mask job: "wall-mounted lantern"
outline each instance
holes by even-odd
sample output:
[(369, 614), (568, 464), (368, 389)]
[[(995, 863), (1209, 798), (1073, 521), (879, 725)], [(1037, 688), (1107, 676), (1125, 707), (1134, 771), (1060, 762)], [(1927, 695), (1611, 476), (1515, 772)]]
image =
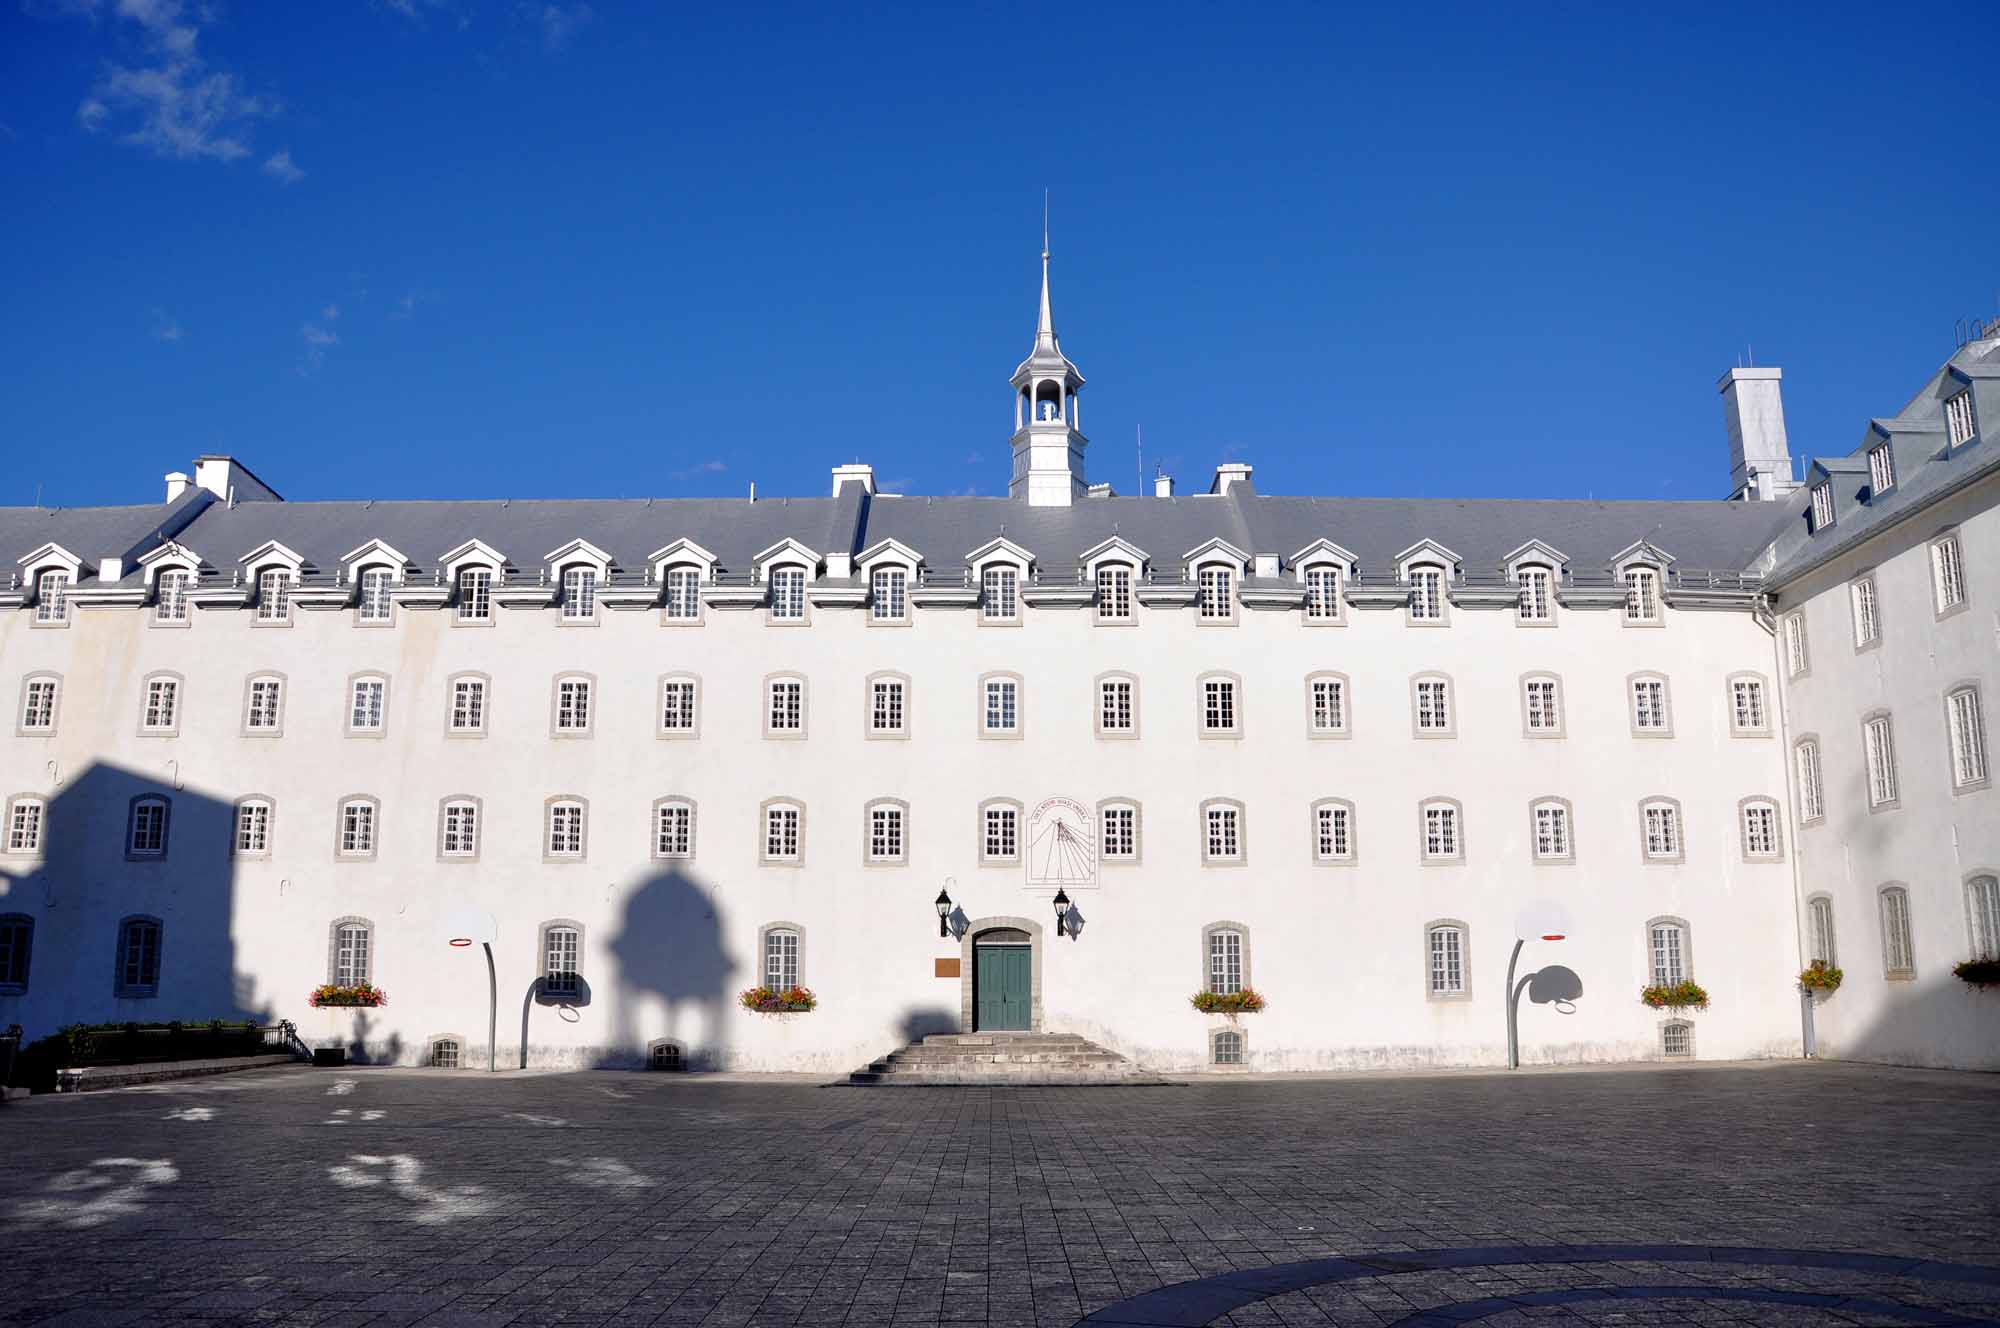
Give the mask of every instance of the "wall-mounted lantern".
[(949, 933), (948, 919), (953, 907), (953, 903), (946, 889), (942, 888), (934, 903), (934, 907), (939, 921), (939, 933), (941, 938), (947, 938)]
[(1073, 941), (1076, 935), (1069, 928), (1069, 912), (1072, 902), (1060, 886), (1052, 902), (1056, 917), (1058, 933), (1069, 934)]

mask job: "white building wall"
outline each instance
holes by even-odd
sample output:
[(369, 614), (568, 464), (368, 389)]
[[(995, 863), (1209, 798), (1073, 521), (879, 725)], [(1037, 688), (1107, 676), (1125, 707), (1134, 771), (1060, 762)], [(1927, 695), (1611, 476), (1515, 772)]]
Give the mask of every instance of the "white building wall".
[[(809, 626), (770, 626), (763, 611), (709, 611), (701, 627), (664, 627), (656, 611), (602, 612), (600, 626), (558, 627), (555, 611), (499, 610), (494, 627), (456, 627), (449, 611), (399, 610), (392, 630), (357, 628), (349, 611), (295, 612), (292, 628), (257, 627), (249, 610), (198, 610), (191, 628), (151, 627), (149, 611), (90, 609), (66, 629), (34, 629), (30, 611), (0, 616), (1, 688), (51, 669), (65, 678), (54, 738), (0, 735), (0, 791), (53, 797), (49, 863), (6, 860), (1, 909), (38, 919), (35, 969), (28, 993), (0, 999), (0, 1024), (19, 1019), (33, 1034), (77, 1018), (202, 1018), (238, 1009), (297, 1021), (310, 1038), (331, 1018), (306, 1008), (306, 992), (327, 977), (328, 924), (357, 914), (376, 923), (375, 975), (391, 1004), (366, 1014), (375, 1055), (418, 1060), (439, 1034), (463, 1036), (483, 1063), (486, 977), (477, 952), (447, 949), (439, 917), (456, 901), (488, 906), (499, 917), (500, 1061), (518, 1064), (539, 922), (581, 921), (589, 998), (575, 1013), (527, 1006), (527, 1060), (536, 1066), (629, 1063), (658, 1037), (680, 1038), (698, 1059), (731, 1067), (845, 1072), (926, 1031), (957, 1027), (961, 980), (933, 977), (934, 961), (960, 953), (939, 937), (930, 903), (945, 877), (968, 916), (1054, 920), (1021, 869), (977, 866), (977, 809), (984, 798), (1132, 798), (1143, 806), (1142, 864), (1104, 867), (1097, 890), (1073, 891), (1085, 922), (1080, 940), (1041, 936), (1045, 1027), (1077, 1031), (1156, 1067), (1197, 1068), (1219, 1019), (1187, 1007), (1202, 980), (1202, 928), (1217, 920), (1244, 924), (1250, 945), (1248, 980), (1271, 1001), (1242, 1020), (1253, 1068), (1265, 1070), (1499, 1064), (1505, 1057), (1504, 979), (1516, 909), (1535, 897), (1564, 900), (1575, 918), (1572, 938), (1530, 945), (1522, 971), (1559, 962), (1577, 970), (1585, 992), (1573, 1016), (1522, 1002), (1527, 1061), (1599, 1061), (1655, 1056), (1664, 1018), (1636, 999), (1648, 977), (1644, 927), (1649, 918), (1683, 917), (1691, 925), (1692, 971), (1714, 1006), (1692, 1017), (1701, 1058), (1798, 1055), (1798, 962), (1791, 862), (1747, 864), (1736, 807), (1749, 794), (1786, 806), (1782, 740), (1730, 737), (1725, 681), (1740, 670), (1772, 676), (1769, 635), (1748, 614), (1669, 611), (1663, 629), (1626, 628), (1616, 611), (1563, 611), (1556, 629), (1516, 627), (1512, 611), (1454, 608), (1445, 628), (1406, 626), (1403, 611), (1348, 609), (1349, 624), (1309, 628), (1297, 613), (1241, 610), (1237, 626), (1203, 626), (1189, 609), (1141, 610), (1138, 627), (1096, 626), (1089, 610), (1026, 610), (1022, 626), (983, 626), (974, 611), (918, 610), (910, 627), (872, 626), (863, 611), (814, 608)], [(734, 1007), (739, 990), (757, 981), (760, 924), (785, 920), (805, 930), (802, 978), (821, 1007), (803, 1016), (754, 1016)], [(169, 862), (131, 865), (121, 859), (125, 786), (113, 770), (181, 784)], [(156, 1000), (108, 999), (116, 917), (149, 912), (166, 921), (163, 991)], [(1427, 999), (1424, 925), (1445, 917), (1470, 926), (1470, 999)], [(789, 796), (806, 806), (805, 861), (799, 868), (758, 865), (759, 802)], [(904, 869), (863, 865), (863, 807), (874, 796), (910, 804), (910, 862)], [(763, 677), (796, 670), (809, 680), (809, 735), (802, 742), (760, 737)], [(1206, 741), (1197, 734), (1197, 676), (1221, 668), (1243, 677), (1244, 737)], [(864, 739), (864, 678), (892, 668), (912, 679), (907, 742)], [(1200, 865), (1198, 805), (1212, 795), (1247, 807), (1246, 865)], [(1004, 669), (1025, 681), (1025, 738), (978, 738), (977, 678)], [(1093, 680), (1111, 669), (1140, 677), (1141, 739), (1094, 737)], [(1419, 740), (1412, 733), (1410, 677), (1437, 668), (1454, 679), (1459, 721), (1455, 739)], [(1352, 679), (1352, 735), (1344, 741), (1307, 738), (1309, 672), (1334, 669)], [(541, 861), (545, 797), (586, 796), (591, 808), (586, 862)], [(435, 851), (439, 799), (468, 792), (484, 800), (477, 864), (440, 863)], [(1520, 675), (1553, 669), (1563, 677), (1567, 738), (1531, 741), (1522, 735)], [(695, 741), (655, 737), (657, 679), (688, 670), (702, 679), (701, 735)], [(1576, 861), (1531, 864), (1529, 801), (1551, 793), (1575, 806)], [(1419, 864), (1419, 801), (1449, 795), (1464, 807), (1463, 865)], [(381, 799), (381, 848), (374, 862), (336, 862), (335, 808), (344, 794)], [(552, 680), (582, 670), (598, 679), (597, 726), (587, 740), (551, 738)], [(1322, 796), (1357, 807), (1358, 861), (1315, 866), (1308, 807)], [(679, 793), (698, 803), (696, 856), (690, 864), (650, 858), (655, 799)], [(1868, 1008), (1866, 921), (1843, 913), (1850, 985), (1823, 1016), (1822, 1036), (1853, 1045), (1843, 1018)], [(229, 862), (227, 805), (249, 793), (276, 800), (270, 859)], [(1626, 675), (1656, 669), (1671, 679), (1675, 735), (1633, 738)], [(165, 668), (186, 676), (179, 737), (142, 738), (137, 731), (143, 678)], [(1680, 800), (1686, 862), (1646, 866), (1638, 806), (1649, 794)], [(488, 738), (447, 738), (448, 678), (461, 670), (493, 679)], [(346, 680), (373, 669), (390, 676), (389, 735), (345, 737)], [(241, 733), (245, 677), (263, 668), (289, 680), (283, 737)], [(1942, 979), (1945, 899), (1958, 867), (1919, 872), (1928, 895), (1918, 927), (1927, 984)], [(1935, 705), (1902, 726), (1909, 823), (1934, 759)], [(1828, 872), (1828, 830), (1804, 839), (1813, 870)], [(61, 842), (82, 824), (67, 788), (90, 814), (87, 844)], [(1832, 629), (1814, 622), (1819, 658), (1831, 655)], [(1830, 744), (1829, 769), (1846, 769), (1846, 749)]]

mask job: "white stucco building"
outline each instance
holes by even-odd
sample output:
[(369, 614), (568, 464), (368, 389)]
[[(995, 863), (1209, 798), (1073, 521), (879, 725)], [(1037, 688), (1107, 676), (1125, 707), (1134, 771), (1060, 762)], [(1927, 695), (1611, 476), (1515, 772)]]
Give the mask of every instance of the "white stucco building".
[[(357, 1034), (375, 1059), (486, 1061), (487, 977), (477, 952), (445, 945), (443, 916), (469, 902), (497, 918), (501, 1064), (638, 1064), (667, 1047), (690, 1064), (845, 1071), (927, 1031), (1024, 1027), (1080, 1033), (1155, 1069), (1496, 1065), (1506, 1057), (1506, 971), (1522, 906), (1554, 899), (1568, 912), (1567, 940), (1529, 942), (1522, 971), (1561, 963), (1581, 980), (1572, 1013), (1523, 1002), (1526, 1061), (1799, 1055), (1803, 908), (1831, 895), (1850, 986), (1823, 1006), (1818, 1034), (1829, 1052), (1986, 1064), (1994, 1024), (1970, 1015), (1938, 1033), (1866, 964), (1875, 885), (1909, 888), (1918, 990), (1969, 949), (1945, 917), (1972, 870), (2000, 862), (1986, 777), (1947, 788), (1943, 714), (1958, 679), (1991, 692), (1994, 482), (1925, 483), (1924, 431), (1897, 419), (1902, 511), (1861, 542), (1802, 538), (1774, 379), (1740, 371), (1723, 383), (1740, 501), (1626, 502), (1341, 499), (1259, 494), (1249, 464), (1219, 465), (1205, 493), (1116, 496), (1086, 479), (1078, 371), (1056, 341), (1045, 262), (1037, 340), (1016, 373), (1009, 497), (887, 496), (864, 465), (835, 467), (829, 496), (745, 500), (284, 502), (237, 459), (204, 456), (154, 507), (0, 511), (0, 549), (16, 573), (0, 601), (0, 680), (15, 713), (0, 742), (0, 872), (0, 1023), (265, 1015), (321, 1030), (305, 999), (317, 983), (368, 978), (391, 994)], [(1863, 702), (1895, 712), (1902, 781), (1898, 806), (1863, 816), (1856, 788)], [(1961, 529), (1965, 609), (1902, 619), (1928, 600), (1938, 519)], [(1843, 646), (1849, 580), (1873, 565), (1883, 593), (1884, 647), (1854, 656)], [(1818, 733), (1827, 812), (1796, 825), (1795, 741)], [(811, 1014), (753, 1015), (736, 995), (764, 979), (817, 993)], [(1772, 612), (1807, 615), (1812, 669), (1783, 678)], [(1687, 978), (1709, 991), (1708, 1010), (1676, 1016), (1640, 1004), (1642, 986)], [(1269, 1007), (1234, 1019), (1192, 1010), (1191, 994), (1247, 986)], [(1934, 465), (1990, 477), (1976, 432)], [(1953, 360), (1984, 394), (1984, 341)], [(942, 938), (932, 901), (945, 889), (956, 935)]]

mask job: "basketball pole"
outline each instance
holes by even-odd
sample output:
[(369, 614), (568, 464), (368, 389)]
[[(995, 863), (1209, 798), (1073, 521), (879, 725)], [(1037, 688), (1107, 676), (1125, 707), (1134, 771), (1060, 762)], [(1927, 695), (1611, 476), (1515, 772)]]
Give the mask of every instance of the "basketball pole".
[(489, 1074), (497, 1071), (497, 973), (490, 941), (482, 942), (489, 971)]

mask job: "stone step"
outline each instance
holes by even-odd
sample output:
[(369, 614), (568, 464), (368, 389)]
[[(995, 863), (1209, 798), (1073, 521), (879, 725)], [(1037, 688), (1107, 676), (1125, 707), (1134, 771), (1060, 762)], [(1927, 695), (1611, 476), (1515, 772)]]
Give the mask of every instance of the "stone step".
[(1135, 1068), (1126, 1058), (1074, 1034), (997, 1033), (935, 1034), (879, 1058), (849, 1076), (850, 1084), (875, 1086), (1004, 1084), (1008, 1085), (1107, 1084), (1160, 1083), (1165, 1081)]

